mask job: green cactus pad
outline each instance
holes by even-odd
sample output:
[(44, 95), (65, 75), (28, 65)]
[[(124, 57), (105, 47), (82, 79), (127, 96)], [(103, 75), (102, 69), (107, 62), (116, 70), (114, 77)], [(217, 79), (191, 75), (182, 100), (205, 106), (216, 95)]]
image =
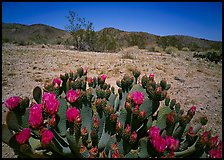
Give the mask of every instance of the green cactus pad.
[(104, 150), (107, 154), (109, 151), (110, 150), (111, 150), (112, 143), (113, 145), (116, 141), (116, 139), (115, 135), (113, 136), (111, 136)]
[(19, 131), (20, 126), (16, 115), (13, 111), (9, 111), (7, 114), (6, 119), (6, 123), (8, 127), (10, 130), (15, 130), (13, 131), (19, 132), (20, 130)]
[(111, 137), (111, 135), (107, 133), (105, 133), (105, 129), (104, 129), (101, 137), (98, 144), (98, 149), (100, 150), (104, 148), (107, 144)]
[(114, 111), (115, 113), (118, 109), (118, 105), (119, 107), (120, 100), (118, 95), (117, 94), (115, 99), (114, 106)]
[(140, 151), (139, 154), (140, 159), (141, 158), (145, 158), (149, 157), (149, 155), (147, 149), (148, 138), (146, 137), (142, 138), (139, 140)]
[(9, 144), (9, 142), (13, 135), (11, 131), (9, 130), (7, 125), (6, 124), (2, 124), (2, 140), (4, 143)]
[(34, 88), (33, 93), (33, 97), (35, 101), (39, 104), (41, 103), (42, 97), (42, 91), (40, 87), (38, 86)]
[(166, 107), (161, 108), (159, 111), (157, 119), (156, 126), (157, 126), (161, 129), (159, 130), (163, 130), (166, 126), (166, 119), (168, 114), (172, 111), (169, 107), (165, 106)]
[(120, 121), (122, 126), (126, 126), (125, 125), (127, 114), (127, 112), (125, 108), (124, 108), (120, 110), (120, 115), (118, 117), (119, 122)]
[(136, 151), (132, 151), (132, 150), (127, 154), (126, 153), (125, 158), (138, 158), (138, 152)]
[(68, 107), (67, 105), (67, 101), (65, 99), (59, 98), (58, 100), (60, 101), (60, 105), (59, 107), (58, 114), (60, 118), (60, 121), (59, 121), (57, 126), (60, 132), (61, 137), (62, 136), (65, 136), (66, 132), (66, 112)]
[(30, 144), (32, 149), (35, 150), (36, 150), (36, 149), (41, 147), (41, 143), (40, 140), (36, 139), (32, 137), (30, 137), (29, 140), (29, 144)]
[(133, 85), (132, 89), (128, 92), (131, 93), (131, 94), (136, 91), (141, 92), (144, 94), (144, 98), (148, 97), (148, 95), (146, 91), (141, 85), (137, 84)]
[(89, 134), (91, 132), (92, 118), (92, 110), (89, 106), (83, 105), (83, 106), (80, 113), (81, 115), (82, 122), (82, 126), (81, 126), (82, 128), (85, 127), (87, 128)]
[(68, 132), (67, 131), (66, 136), (67, 140), (69, 144), (69, 147), (71, 151), (74, 155), (72, 156), (77, 157), (81, 157), (80, 152), (80, 146), (82, 142), (81, 141), (81, 137), (80, 140), (79, 138), (77, 142), (75, 135), (76, 134), (71, 134)]
[(151, 115), (152, 115), (152, 100), (150, 100), (150, 99), (146, 97), (143, 103), (143, 104), (140, 105), (139, 110), (141, 111), (145, 111), (146, 115), (144, 116), (147, 117)]
[(24, 128), (29, 128), (28, 120), (29, 118), (29, 109), (26, 110), (24, 115), (22, 115), (21, 120), (21, 126)]

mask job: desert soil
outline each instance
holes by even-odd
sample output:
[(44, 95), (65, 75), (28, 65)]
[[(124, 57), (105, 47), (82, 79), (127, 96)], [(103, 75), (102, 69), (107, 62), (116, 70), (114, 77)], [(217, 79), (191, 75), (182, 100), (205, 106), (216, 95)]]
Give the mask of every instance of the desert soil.
[[(81, 66), (88, 69), (88, 77), (102, 74), (106, 74), (107, 76), (106, 82), (116, 87), (116, 80), (120, 80), (124, 75), (125, 73), (130, 74), (132, 69), (136, 68), (141, 71), (140, 79), (144, 74), (149, 75), (150, 73), (154, 73), (156, 82), (160, 82), (164, 77), (171, 85), (171, 89), (167, 92), (172, 99), (174, 98), (181, 104), (181, 108), (185, 110), (185, 112), (194, 105), (197, 107), (196, 115), (191, 122), (193, 126), (201, 115), (207, 115), (208, 119), (208, 123), (205, 127), (204, 130), (212, 129), (214, 135), (222, 136), (222, 63), (214, 64), (216, 63), (193, 59), (193, 52), (180, 52), (180, 55), (174, 55), (162, 53), (150, 52), (133, 47), (125, 49), (117, 53), (82, 52), (67, 49), (62, 46), (44, 46), (44, 49), (41, 45), (29, 46), (17, 46), (10, 44), (3, 44), (2, 49), (2, 123), (5, 123), (6, 114), (8, 110), (3, 103), (6, 99), (14, 95), (31, 98), (34, 87), (39, 86), (43, 88), (45, 82), (53, 79), (66, 72), (74, 71)], [(13, 158), (17, 157), (14, 153), (12, 149), (2, 142), (2, 158)]]

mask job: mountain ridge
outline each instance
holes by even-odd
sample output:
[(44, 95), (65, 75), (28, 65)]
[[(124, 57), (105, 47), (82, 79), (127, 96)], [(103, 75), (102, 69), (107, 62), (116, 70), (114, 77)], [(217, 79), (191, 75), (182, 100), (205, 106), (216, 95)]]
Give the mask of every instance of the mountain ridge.
[[(110, 41), (115, 40), (118, 46), (123, 47), (127, 47), (131, 46), (136, 45), (143, 48), (147, 46), (153, 46), (157, 45), (163, 48), (169, 46), (173, 46), (179, 49), (184, 47), (188, 47), (189, 49), (194, 50), (199, 48), (203, 50), (210, 49), (217, 49), (217, 50), (221, 49), (222, 41), (217, 41), (200, 38), (190, 36), (186, 35), (175, 35), (161, 36), (153, 34), (146, 32), (133, 32), (125, 31), (111, 27), (107, 27), (101, 30), (95, 32), (98, 35), (106, 34), (106, 35)], [(18, 23), (6, 23), (2, 22), (2, 42), (17, 42), (21, 43), (54, 44), (65, 44), (71, 41), (71, 37), (70, 33), (65, 30), (60, 29), (55, 27), (40, 23), (36, 24), (27, 25)]]

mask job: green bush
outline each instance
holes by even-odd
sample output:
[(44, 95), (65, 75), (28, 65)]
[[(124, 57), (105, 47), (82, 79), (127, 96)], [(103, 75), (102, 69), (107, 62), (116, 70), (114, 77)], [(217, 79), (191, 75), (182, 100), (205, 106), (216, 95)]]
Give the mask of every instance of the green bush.
[(173, 54), (172, 55), (177, 53), (178, 51), (178, 49), (177, 48), (172, 46), (168, 46), (167, 48), (166, 46), (165, 53), (169, 54)]

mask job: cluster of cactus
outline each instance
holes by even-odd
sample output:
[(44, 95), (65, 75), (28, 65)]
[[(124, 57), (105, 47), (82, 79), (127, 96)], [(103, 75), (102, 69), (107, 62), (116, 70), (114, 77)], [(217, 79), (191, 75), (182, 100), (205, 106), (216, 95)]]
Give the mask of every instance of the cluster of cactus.
[(33, 93), (33, 99), (19, 97), (15, 96), (11, 97), (5, 101), (5, 106), (9, 108), (6, 119), (6, 124), (2, 124), (2, 141), (10, 146), (19, 157), (80, 157), (87, 158), (91, 157), (110, 158), (130, 158), (177, 157), (222, 157), (222, 141), (217, 137), (212, 137), (210, 130), (200, 134), (199, 130), (207, 123), (207, 117), (201, 117), (200, 122), (193, 127), (189, 123), (195, 114), (196, 108), (194, 105), (185, 115), (179, 104), (175, 99), (170, 99), (167, 93), (171, 85), (167, 83), (165, 79), (161, 80), (159, 84), (154, 81), (154, 74), (145, 75), (140, 79), (140, 72), (136, 70), (132, 71), (133, 75), (125, 75), (122, 80), (116, 82), (119, 90), (116, 93), (114, 87), (106, 83), (106, 75), (102, 75), (97, 77), (87, 77), (87, 71), (82, 68), (78, 68), (75, 72), (66, 73), (55, 79), (50, 83), (46, 83), (43, 89), (39, 87), (34, 88)]

